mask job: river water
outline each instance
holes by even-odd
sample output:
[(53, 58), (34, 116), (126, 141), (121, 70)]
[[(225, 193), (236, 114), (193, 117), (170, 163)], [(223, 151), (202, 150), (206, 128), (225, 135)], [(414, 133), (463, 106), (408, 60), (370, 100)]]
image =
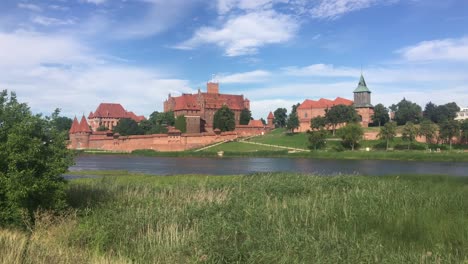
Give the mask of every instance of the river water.
[(206, 158), (180, 157), (145, 157), (129, 155), (81, 155), (75, 158), (76, 164), (69, 169), (73, 171), (96, 170), (127, 170), (125, 171), (161, 175), (188, 174), (226, 175), (241, 174), (246, 174), (258, 172), (284, 172), (313, 173), (323, 175), (349, 174), (372, 175), (426, 174), (432, 174), (458, 176), (468, 176), (468, 162), (434, 162), (412, 161), (366, 160), (332, 160), (301, 158)]

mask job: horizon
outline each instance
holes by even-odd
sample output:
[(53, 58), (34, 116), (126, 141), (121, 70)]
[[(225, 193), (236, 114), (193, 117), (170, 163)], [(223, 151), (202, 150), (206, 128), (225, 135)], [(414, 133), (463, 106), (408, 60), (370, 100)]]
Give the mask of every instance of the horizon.
[(48, 114), (60, 107), (62, 115), (71, 117), (95, 111), (101, 102), (119, 103), (128, 111), (147, 117), (154, 111), (162, 112), (164, 102), (169, 94), (196, 93), (198, 89), (206, 92), (206, 83), (213, 78), (220, 82), (220, 93), (243, 95), (250, 100), (252, 114), (255, 119), (266, 118), (269, 112), (281, 107), (291, 111), (291, 106), (307, 99), (316, 100), (320, 98), (332, 99), (338, 97), (352, 99), (362, 73), (372, 94), (372, 105), (382, 103), (387, 107), (405, 98), (423, 107), (430, 101), (438, 105), (455, 101), (460, 108), (468, 107), (468, 34), (464, 25), (468, 24), (468, 2), (453, 0), (441, 1), (365, 0), (216, 0), (172, 1), (150, 0), (68, 0), (20, 1), (8, 0), (0, 3), (0, 89), (16, 92), (19, 100), (28, 103), (33, 112)]

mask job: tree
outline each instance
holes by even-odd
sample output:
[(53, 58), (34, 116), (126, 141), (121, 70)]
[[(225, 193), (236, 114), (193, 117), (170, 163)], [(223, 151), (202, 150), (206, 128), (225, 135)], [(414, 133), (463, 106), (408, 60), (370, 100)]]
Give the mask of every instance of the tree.
[(185, 116), (183, 115), (179, 116), (177, 116), (175, 120), (175, 128), (179, 130), (183, 133), (186, 133), (187, 129), (187, 125)]
[(379, 126), (383, 125), (389, 121), (389, 112), (387, 108), (382, 104), (377, 104), (374, 108), (374, 114), (372, 117), (373, 122), (378, 124)]
[(361, 126), (357, 123), (349, 123), (344, 127), (340, 129), (339, 130), (339, 135), (342, 139), (344, 145), (348, 145), (351, 146), (351, 149), (353, 152), (355, 147), (363, 137), (364, 132)]
[(323, 128), (320, 128), (320, 129), (316, 131), (312, 131), (308, 132), (309, 134), (309, 148), (316, 150), (319, 149), (323, 148), (326, 144), (327, 131)]
[(263, 125), (267, 125), (267, 122), (264, 120), (266, 119), (260, 118), (260, 122), (261, 121)]
[(458, 111), (460, 111), (460, 109), (457, 104), (453, 102), (438, 106), (430, 102), (426, 105), (424, 112), (423, 111), (423, 116), (428, 119), (435, 123), (439, 124), (445, 121), (453, 120), (456, 116)]
[(468, 142), (468, 119), (466, 119), (462, 121), (460, 125), (461, 133), (461, 139), (462, 143), (467, 144)]
[(134, 135), (140, 135), (144, 134), (144, 132), (142, 128), (140, 128), (136, 121), (130, 118), (122, 118), (124, 119), (120, 119), (116, 126), (112, 129), (114, 133), (118, 133), (123, 136)]
[(9, 97), (7, 91), (5, 90), (0, 93), (0, 226), (15, 225), (20, 225), (30, 221), (34, 224), (34, 212), (39, 208), (49, 210), (62, 210), (66, 205), (65, 194), (66, 182), (62, 176), (73, 162), (72, 152), (67, 149), (65, 133), (57, 129), (56, 123), (58, 115), (53, 115), (49, 118), (44, 118), (40, 115), (33, 115), (26, 104), (17, 102), (16, 93), (11, 93)]
[(444, 121), (444, 122), (440, 124), (440, 132), (439, 132), (442, 139), (443, 139), (450, 144), (449, 145), (450, 151), (452, 147), (452, 141), (453, 137), (456, 137), (460, 135), (460, 124), (458, 121), (454, 120), (449, 120), (451, 121)]
[(213, 123), (213, 127), (214, 129), (218, 128), (219, 129), (223, 132), (228, 131), (233, 131), (235, 128), (235, 119), (234, 112), (227, 107), (229, 106), (223, 105), (223, 107), (217, 111), (215, 113)]
[(283, 108), (279, 108), (274, 111), (274, 123), (276, 128), (282, 128), (286, 126), (287, 114), (287, 109)]
[(402, 134), (402, 138), (404, 141), (408, 141), (408, 150), (409, 150), (412, 143), (415, 139), (418, 134), (418, 130), (416, 126), (411, 122), (407, 122), (403, 128)]
[(413, 103), (404, 98), (396, 105), (392, 105), (391, 108), (395, 113), (395, 115), (394, 119), (397, 123), (397, 125), (403, 125), (407, 123), (408, 122), (417, 123), (420, 121), (421, 117), (421, 107), (415, 103)]
[(245, 108), (241, 111), (240, 115), (240, 119), (239, 124), (242, 125), (248, 125), (250, 121), (251, 119), (252, 121), (252, 115), (250, 110), (246, 108)]
[(149, 120), (154, 124), (160, 126), (174, 126), (175, 122), (175, 118), (174, 113), (173, 111), (164, 112), (160, 112), (154, 111), (150, 116)]
[(325, 128), (327, 126), (328, 122), (326, 118), (322, 116), (318, 116), (316, 117), (311, 119), (311, 126), (310, 126), (312, 130), (317, 130), (323, 128)]
[(102, 125), (100, 126), (95, 130), (98, 131), (105, 131), (109, 130), (106, 126)]
[(421, 122), (420, 127), (418, 133), (419, 136), (424, 136), (427, 144), (431, 143), (435, 136), (436, 136), (437, 130), (438, 128), (436, 124), (435, 124), (431, 121), (426, 119)]
[(287, 120), (287, 126), (286, 124), (287, 129), (291, 130), (292, 134), (293, 133), (295, 132), (293, 131), (299, 127), (299, 119), (297, 113), (297, 107), (301, 104), (297, 104), (292, 106), (292, 110)]
[(74, 121), (70, 118), (62, 116), (60, 116), (60, 109), (58, 108), (56, 109), (55, 109), (51, 116), (52, 123), (55, 128), (59, 131), (62, 131), (67, 133), (68, 135), (68, 132), (70, 129), (73, 122)]
[(332, 127), (333, 131), (333, 135), (335, 135), (335, 133), (337, 125), (345, 123), (354, 122), (358, 121), (359, 117), (354, 107), (341, 104), (339, 105), (335, 105), (330, 108), (325, 110), (325, 117), (328, 122)]
[(396, 135), (396, 128), (397, 126), (395, 122), (388, 122), (383, 126), (381, 127), (378, 136), (381, 139), (386, 140), (386, 150), (390, 149), (389, 148), (389, 142), (394, 140), (394, 139)]
[(436, 105), (431, 102), (427, 103), (423, 112), (423, 116), (424, 118), (432, 121), (433, 122), (437, 123), (437, 105)]

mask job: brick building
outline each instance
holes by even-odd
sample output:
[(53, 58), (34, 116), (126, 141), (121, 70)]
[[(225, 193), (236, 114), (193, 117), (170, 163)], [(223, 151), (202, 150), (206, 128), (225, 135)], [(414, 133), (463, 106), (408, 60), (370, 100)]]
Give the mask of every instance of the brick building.
[(353, 91), (354, 95), (354, 101), (339, 97), (333, 100), (330, 100), (322, 98), (316, 101), (307, 99), (304, 102), (298, 106), (297, 111), (300, 123), (299, 132), (304, 132), (310, 129), (311, 119), (316, 117), (325, 115), (325, 110), (333, 106), (342, 104), (347, 105), (354, 105), (358, 114), (360, 117), (362, 126), (366, 127), (372, 122), (373, 108), (371, 101), (371, 91), (367, 87), (364, 77), (361, 75), (359, 83), (356, 89)]
[(196, 94), (183, 94), (180, 96), (174, 97), (169, 94), (168, 99), (164, 103), (164, 112), (173, 111), (175, 116), (185, 115), (187, 122), (187, 133), (199, 133), (201, 132), (212, 131), (213, 119), (215, 112), (220, 109), (223, 105), (227, 105), (234, 113), (236, 126), (239, 125), (241, 111), (246, 108), (250, 110), (250, 101), (242, 95), (223, 94), (219, 93), (219, 84), (214, 82), (207, 82), (207, 92), (200, 92), (200, 88)]
[(146, 118), (143, 116), (138, 116), (134, 113), (130, 111), (126, 111), (121, 104), (115, 103), (101, 103), (93, 114), (91, 111), (88, 117), (92, 131), (96, 131), (98, 127), (102, 126), (106, 127), (111, 131), (115, 125), (116, 126), (119, 120), (123, 118), (130, 118), (134, 120), (138, 123)]

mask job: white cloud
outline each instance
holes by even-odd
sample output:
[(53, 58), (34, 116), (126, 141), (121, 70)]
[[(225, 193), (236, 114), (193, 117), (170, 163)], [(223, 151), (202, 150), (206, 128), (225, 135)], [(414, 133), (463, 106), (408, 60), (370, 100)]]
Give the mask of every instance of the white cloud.
[(315, 64), (304, 67), (287, 67), (283, 69), (285, 74), (295, 76), (316, 76), (339, 77), (354, 77), (359, 76), (359, 70), (353, 68), (343, 67), (339, 67), (337, 68), (332, 65), (328, 64)]
[(161, 111), (163, 102), (169, 92), (174, 94), (193, 91), (189, 86), (187, 80), (174, 78), (156, 68), (140, 67), (123, 65), (107, 60), (72, 37), (58, 36), (51, 36), (35, 33), (21, 32), (23, 33), (0, 33), (0, 73), (1, 88), (16, 92), (20, 100), (28, 103), (35, 112), (49, 113), (56, 108), (62, 108), (64, 114), (69, 116), (86, 114), (94, 110), (100, 102), (117, 102), (135, 113), (148, 115), (155, 110)]
[(49, 17), (41, 16), (37, 16), (32, 19), (32, 22), (45, 26), (56, 26), (71, 25), (75, 24), (75, 21), (71, 19), (67, 19), (65, 20)]
[(41, 12), (42, 10), (43, 9), (39, 6), (34, 4), (26, 3), (18, 3), (18, 8), (25, 9), (27, 9), (31, 11), (37, 12)]
[(396, 52), (403, 56), (403, 58), (409, 61), (432, 61), (436, 60), (459, 61), (463, 61), (468, 62), (468, 37), (465, 37), (457, 39), (444, 39), (440, 40), (424, 41), (417, 44), (413, 46), (406, 47)]
[(251, 10), (267, 9), (271, 9), (272, 8), (274, 3), (281, 2), (288, 2), (288, 0), (233, 0), (218, 0), (217, 3), (217, 8), (219, 15), (223, 15), (233, 10), (238, 9), (246, 11)]
[(253, 12), (231, 18), (220, 28), (208, 27), (203, 27), (197, 30), (192, 38), (175, 47), (182, 49), (192, 49), (205, 43), (217, 45), (225, 49), (226, 56), (237, 56), (249, 54), (255, 54), (258, 50), (258, 48), (269, 44), (283, 43), (292, 39), (299, 27), (298, 22), (290, 16), (277, 13), (274, 11), (265, 11)]
[(221, 75), (218, 79), (220, 83), (250, 83), (265, 82), (270, 76), (271, 78), (271, 73), (267, 71), (261, 70), (256, 70), (254, 71), (246, 72), (242, 73), (238, 73), (229, 75)]
[(108, 1), (106, 0), (84, 0), (85, 2), (95, 4), (97, 5), (102, 4)]
[(397, 0), (321, 0), (320, 4), (314, 7), (310, 12), (312, 17), (316, 18), (331, 19), (335, 19), (347, 13), (370, 7), (374, 5), (381, 4), (389, 4), (399, 1)]

